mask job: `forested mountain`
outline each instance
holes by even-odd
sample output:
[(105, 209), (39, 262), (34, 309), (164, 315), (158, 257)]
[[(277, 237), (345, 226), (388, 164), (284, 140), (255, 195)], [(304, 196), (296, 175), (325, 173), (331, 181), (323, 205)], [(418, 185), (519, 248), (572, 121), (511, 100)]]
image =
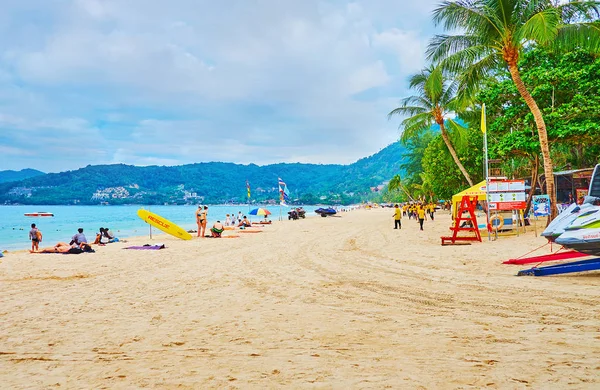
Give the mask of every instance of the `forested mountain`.
[(349, 165), (324, 165), (293, 163), (285, 163), (262, 166), (216, 162), (192, 164), (179, 166), (154, 166), (140, 167), (121, 164), (90, 166), (77, 170), (45, 175), (14, 182), (0, 184), (0, 204), (98, 204), (104, 202), (111, 204), (172, 204), (247, 202), (246, 180), (250, 183), (252, 200), (256, 202), (278, 201), (278, 177), (286, 182), (293, 201), (309, 204), (320, 203), (350, 203), (368, 199), (371, 195), (371, 189), (399, 173), (405, 149), (397, 142), (375, 154)]
[(0, 171), (0, 183), (17, 181), (22, 180), (33, 177), (44, 175), (45, 173), (37, 170), (31, 169), (24, 169), (19, 171), (8, 170)]

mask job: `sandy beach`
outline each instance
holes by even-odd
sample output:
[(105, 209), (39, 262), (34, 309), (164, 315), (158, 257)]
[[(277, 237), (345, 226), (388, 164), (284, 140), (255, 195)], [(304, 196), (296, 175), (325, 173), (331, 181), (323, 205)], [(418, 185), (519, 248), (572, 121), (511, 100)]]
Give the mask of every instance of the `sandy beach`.
[[(402, 230), (393, 230), (392, 209), (359, 210), (333, 217), (280, 222), (264, 228), (260, 234), (242, 234), (237, 239), (196, 239), (184, 242), (164, 235), (152, 239), (138, 238), (97, 248), (94, 254), (73, 255), (10, 253), (0, 260), (0, 387), (9, 389), (62, 388), (110, 389), (153, 388), (361, 388), (450, 389), (600, 388), (600, 273), (546, 277), (515, 277), (517, 271), (528, 266), (502, 265), (503, 260), (521, 255), (546, 242), (531, 231), (524, 235), (465, 246), (440, 246), (440, 236), (448, 234), (449, 214), (438, 213), (434, 222), (426, 221), (423, 233), (415, 221), (404, 218)], [(162, 242), (168, 248), (156, 251), (132, 251), (123, 246)]]

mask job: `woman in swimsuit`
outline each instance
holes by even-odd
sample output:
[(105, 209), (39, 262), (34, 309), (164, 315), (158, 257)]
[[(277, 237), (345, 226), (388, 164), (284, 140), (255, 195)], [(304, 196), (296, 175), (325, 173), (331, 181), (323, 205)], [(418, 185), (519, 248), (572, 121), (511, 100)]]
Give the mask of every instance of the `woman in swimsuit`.
[(203, 212), (201, 204), (200, 206), (199, 204), (198, 208), (195, 213), (196, 217), (197, 226), (198, 226), (197, 232), (197, 236), (200, 237), (201, 229), (201, 216)]
[(53, 247), (44, 248), (40, 250), (36, 251), (30, 251), (30, 253), (66, 253), (73, 247), (67, 243), (61, 242), (59, 242)]
[(198, 220), (199, 224), (198, 235), (200, 237), (204, 237), (207, 224), (208, 207), (204, 206), (203, 210), (198, 214)]

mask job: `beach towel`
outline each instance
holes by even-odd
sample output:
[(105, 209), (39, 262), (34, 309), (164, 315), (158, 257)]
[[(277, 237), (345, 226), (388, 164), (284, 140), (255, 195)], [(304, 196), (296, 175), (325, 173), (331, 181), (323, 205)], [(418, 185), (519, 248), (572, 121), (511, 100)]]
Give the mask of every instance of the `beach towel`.
[(165, 245), (164, 244), (160, 244), (152, 245), (146, 244), (142, 246), (131, 246), (123, 248), (124, 249), (143, 250), (155, 250), (164, 249), (165, 247)]

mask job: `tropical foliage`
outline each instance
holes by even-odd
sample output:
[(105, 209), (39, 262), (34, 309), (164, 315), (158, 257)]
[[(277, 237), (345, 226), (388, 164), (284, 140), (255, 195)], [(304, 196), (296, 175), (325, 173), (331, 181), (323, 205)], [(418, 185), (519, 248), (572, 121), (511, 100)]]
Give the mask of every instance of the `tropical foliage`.
[[(536, 0), (462, 0), (442, 2), (433, 12), (433, 21), (448, 30), (463, 31), (457, 35), (436, 35), (427, 50), (428, 57), (436, 67), (429, 66), (426, 70), (441, 68), (440, 74), (448, 75), (448, 85), (456, 85), (454, 100), (460, 102), (459, 109), (452, 110), (468, 124), (467, 142), (459, 142), (463, 138), (454, 136), (455, 155), (450, 153), (439, 137), (430, 140), (426, 149), (406, 143), (409, 160), (422, 165), (422, 170), (407, 172), (402, 180), (406, 185), (418, 183), (430, 185), (439, 199), (466, 188), (465, 176), (457, 168), (456, 155), (470, 176), (476, 179), (482, 177), (482, 150), (480, 126), (480, 108), (483, 102), (487, 105), (489, 149), (490, 157), (498, 159), (505, 174), (511, 177), (531, 178), (533, 191), (539, 178), (545, 191), (554, 198), (553, 171), (568, 168), (588, 167), (598, 163), (600, 146), (599, 59), (593, 54), (600, 50), (600, 3), (596, 1), (579, 1), (559, 2)], [(416, 111), (405, 111), (404, 131), (411, 135)]]
[(553, 173), (553, 166), (548, 138), (546, 122), (538, 104), (525, 84), (520, 74), (519, 61), (525, 49), (536, 45), (550, 47), (564, 51), (584, 48), (597, 52), (600, 48), (600, 28), (595, 20), (600, 14), (600, 5), (595, 1), (571, 1), (561, 5), (548, 0), (461, 0), (442, 2), (434, 12), (433, 19), (436, 24), (441, 24), (447, 30), (461, 30), (465, 32), (460, 35), (438, 35), (432, 41), (428, 50), (428, 57), (435, 62), (440, 62), (444, 68), (456, 74), (462, 90), (468, 96), (472, 94), (490, 74), (501, 65), (506, 66), (517, 89), (532, 114), (536, 126), (540, 149), (542, 156), (547, 189), (552, 203), (556, 203)]

